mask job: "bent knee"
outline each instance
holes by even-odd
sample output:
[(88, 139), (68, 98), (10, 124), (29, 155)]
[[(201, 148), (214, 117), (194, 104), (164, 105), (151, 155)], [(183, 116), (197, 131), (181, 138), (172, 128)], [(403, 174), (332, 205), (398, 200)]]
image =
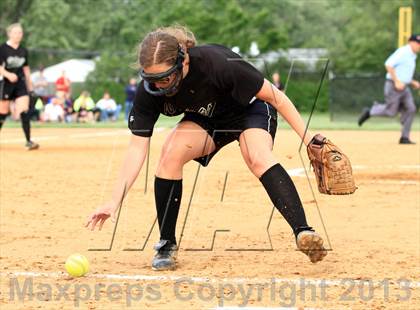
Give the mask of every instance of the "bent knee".
[(271, 153), (272, 152), (253, 152), (243, 157), (245, 158), (244, 159), (251, 172), (258, 177), (260, 176), (268, 169), (276, 163), (276, 161), (274, 157)]
[(182, 173), (184, 165), (191, 159), (185, 154), (174, 149), (170, 149), (164, 148), (162, 152), (157, 166), (156, 175), (163, 178), (173, 179), (177, 179), (182, 178)]
[(184, 150), (183, 150), (176, 146), (171, 146), (165, 145), (162, 149), (159, 161), (159, 166), (171, 166), (175, 165), (182, 166), (193, 158), (189, 158), (192, 157)]
[(387, 110), (389, 111), (385, 111), (385, 115), (389, 117), (393, 117), (397, 116), (398, 112), (397, 110), (393, 111), (395, 110)]

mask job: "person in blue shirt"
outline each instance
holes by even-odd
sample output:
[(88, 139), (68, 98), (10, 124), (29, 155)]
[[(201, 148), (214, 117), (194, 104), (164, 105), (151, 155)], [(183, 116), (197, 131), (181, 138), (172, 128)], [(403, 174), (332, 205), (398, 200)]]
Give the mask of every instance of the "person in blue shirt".
[(128, 116), (133, 106), (133, 104), (136, 92), (137, 87), (137, 83), (135, 78), (131, 78), (128, 85), (126, 86), (125, 91), (126, 95), (125, 108), (125, 118), (126, 122), (128, 120)]
[(409, 85), (415, 89), (420, 89), (420, 83), (413, 79), (415, 71), (417, 53), (420, 51), (420, 34), (415, 34), (410, 36), (407, 45), (399, 48), (386, 60), (385, 65), (387, 72), (384, 88), (384, 93), (385, 103), (374, 102), (374, 105), (370, 108), (364, 108), (359, 118), (358, 122), (359, 126), (372, 116), (381, 116), (394, 117), (400, 110), (402, 128), (401, 137), (399, 141), (400, 144), (415, 144), (409, 137), (411, 128), (416, 112), (416, 107)]

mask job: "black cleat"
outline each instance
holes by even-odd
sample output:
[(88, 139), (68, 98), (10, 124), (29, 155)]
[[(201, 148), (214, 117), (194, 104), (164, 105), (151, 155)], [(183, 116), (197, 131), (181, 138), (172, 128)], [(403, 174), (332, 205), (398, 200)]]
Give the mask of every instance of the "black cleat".
[(156, 251), (156, 255), (154, 257), (152, 261), (152, 269), (157, 271), (168, 270), (172, 270), (176, 269), (176, 261), (177, 249), (178, 251), (177, 245), (168, 240), (161, 240), (153, 247)]
[(28, 150), (35, 150), (39, 148), (39, 144), (36, 143), (31, 141), (28, 141), (25, 146), (27, 149)]
[(358, 123), (359, 126), (362, 126), (365, 121), (370, 118), (370, 108), (365, 107), (362, 111), (361, 115), (359, 116)]
[(410, 138), (405, 137), (401, 137), (399, 141), (399, 144), (416, 144), (416, 143), (410, 140), (408, 139)]

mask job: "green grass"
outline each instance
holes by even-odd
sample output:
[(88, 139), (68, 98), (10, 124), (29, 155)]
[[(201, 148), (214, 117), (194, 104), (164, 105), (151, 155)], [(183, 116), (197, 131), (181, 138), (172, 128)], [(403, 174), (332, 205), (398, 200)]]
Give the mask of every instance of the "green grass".
[[(357, 123), (357, 116), (343, 116), (333, 121), (330, 120), (330, 115), (326, 113), (318, 113), (313, 115), (310, 123), (310, 129), (331, 130), (370, 130), (374, 131), (393, 130), (401, 130), (401, 125), (399, 122), (399, 118), (372, 118), (365, 122), (362, 127), (359, 127)], [(417, 115), (413, 123), (412, 130), (420, 130), (420, 115)], [(286, 128), (290, 126), (280, 117), (279, 126), (281, 128)], [(310, 114), (302, 114), (302, 117), (304, 120), (306, 124)]]
[[(397, 118), (381, 118), (369, 119), (362, 127), (358, 127), (355, 117), (342, 118), (332, 122), (328, 113), (319, 113), (312, 116), (310, 127), (311, 129), (328, 130), (372, 130), (376, 131), (385, 130), (400, 130), (401, 126)], [(83, 123), (42, 123), (32, 122), (32, 128), (127, 128), (127, 122), (121, 117), (119, 121), (113, 122)], [(173, 117), (169, 117), (161, 115), (155, 127), (172, 127), (180, 120), (182, 116)], [(4, 125), (5, 128), (19, 128), (21, 123), (9, 120)], [(420, 130), (420, 116), (417, 116), (413, 124), (412, 129), (417, 131)], [(288, 124), (279, 116), (279, 128), (290, 128)], [(306, 123), (310, 114), (303, 113), (302, 117)]]

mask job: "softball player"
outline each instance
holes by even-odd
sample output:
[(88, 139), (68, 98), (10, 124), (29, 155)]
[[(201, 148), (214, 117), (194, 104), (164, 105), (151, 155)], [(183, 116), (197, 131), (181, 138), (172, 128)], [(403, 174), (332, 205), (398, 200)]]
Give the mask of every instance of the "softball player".
[(28, 63), (28, 52), (24, 47), (20, 46), (23, 36), (23, 30), (20, 24), (11, 24), (7, 29), (8, 41), (0, 46), (0, 76), (3, 77), (3, 91), (0, 98), (0, 130), (9, 113), (11, 100), (15, 102), (15, 109), (13, 115), (15, 119), (21, 119), (22, 128), (24, 132), (26, 140), (26, 146), (28, 150), (33, 150), (39, 148), (39, 145), (30, 139), (30, 123), (29, 100), (28, 93), (32, 91), (32, 85), (30, 75), (30, 69)]
[(112, 200), (97, 210), (89, 216), (86, 226), (93, 230), (97, 224), (101, 228), (105, 220), (110, 217), (115, 221), (115, 214), (126, 191), (132, 186), (144, 162), (155, 122), (161, 113), (170, 116), (184, 114), (183, 118), (169, 135), (163, 147), (155, 177), (155, 200), (161, 240), (154, 248), (157, 252), (152, 262), (152, 269), (157, 270), (174, 269), (177, 250), (175, 231), (182, 193), (182, 167), (192, 159), (204, 166), (208, 165), (212, 157), (224, 146), (235, 140), (239, 141), (241, 154), (250, 170), (261, 182), (273, 203), (292, 228), (295, 235), (298, 248), (307, 255), (313, 263), (323, 260), (327, 253), (323, 246), (323, 240), (307, 223), (301, 200), (291, 179), (283, 167), (278, 163), (272, 153), (273, 144), (277, 125), (277, 111), (283, 117), (303, 140), (307, 145), (312, 137), (308, 135), (304, 136), (305, 126), (299, 114), (290, 100), (280, 91), (265, 79), (261, 73), (229, 49), (220, 45), (195, 46), (196, 42), (193, 34), (185, 28), (178, 27), (158, 28), (146, 36), (140, 45), (139, 54), (142, 81), (138, 87), (133, 108), (129, 117), (129, 127), (133, 133), (125, 161), (114, 190)]

